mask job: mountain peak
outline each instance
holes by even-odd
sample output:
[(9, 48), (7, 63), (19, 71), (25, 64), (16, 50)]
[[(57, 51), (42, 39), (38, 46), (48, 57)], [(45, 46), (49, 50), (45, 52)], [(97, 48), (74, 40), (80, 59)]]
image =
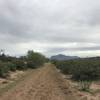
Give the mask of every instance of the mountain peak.
[(78, 59), (80, 57), (76, 56), (68, 56), (61, 54), (57, 54), (59, 55), (55, 55), (50, 58), (52, 60), (64, 61), (67, 60)]

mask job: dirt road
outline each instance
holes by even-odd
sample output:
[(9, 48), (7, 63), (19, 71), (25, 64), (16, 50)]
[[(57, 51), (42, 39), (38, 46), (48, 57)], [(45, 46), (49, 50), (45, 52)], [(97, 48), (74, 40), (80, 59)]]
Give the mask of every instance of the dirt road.
[(0, 97), (0, 100), (78, 100), (76, 99), (75, 98), (71, 92), (69, 88), (69, 84), (66, 84), (64, 81), (64, 80), (60, 74), (55, 67), (51, 64), (45, 64), (45, 66), (38, 69), (32, 73), (22, 81), (17, 84), (13, 89), (11, 89)]

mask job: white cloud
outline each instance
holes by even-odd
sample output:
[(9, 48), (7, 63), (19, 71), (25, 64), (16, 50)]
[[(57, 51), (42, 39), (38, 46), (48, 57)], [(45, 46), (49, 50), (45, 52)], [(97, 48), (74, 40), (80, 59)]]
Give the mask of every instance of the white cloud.
[(33, 49), (36, 51), (38, 51), (50, 56), (50, 55), (58, 53), (62, 53), (83, 56), (90, 56), (94, 55), (95, 56), (99, 55), (100, 43), (100, 0), (82, 0), (52, 0), (18, 0), (0, 0), (0, 49), (4, 49), (9, 53), (13, 55), (19, 55), (23, 54), (29, 49)]

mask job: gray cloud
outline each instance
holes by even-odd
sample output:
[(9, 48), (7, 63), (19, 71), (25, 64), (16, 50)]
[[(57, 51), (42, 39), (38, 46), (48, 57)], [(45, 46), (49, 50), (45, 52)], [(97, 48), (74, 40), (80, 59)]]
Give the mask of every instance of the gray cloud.
[[(43, 53), (46, 53), (46, 55), (51, 55), (55, 53), (60, 53), (64, 51), (72, 53), (80, 51), (85, 52), (88, 56), (88, 51), (94, 52), (94, 55), (100, 48), (100, 46), (94, 46), (100, 43), (100, 1), (98, 0), (93, 1), (89, 0), (83, 0), (85, 1), (79, 0), (51, 0), (19, 0), (21, 1), (15, 0), (0, 0), (0, 49), (5, 48), (11, 55), (14, 50), (15, 54), (21, 54), (25, 52), (29, 49), (34, 49)], [(96, 44), (90, 47), (89, 48), (86, 44), (90, 44), (88, 43), (93, 43)], [(69, 48), (62, 45), (64, 44), (68, 44), (71, 43)], [(75, 47), (71, 48), (71, 47), (73, 43), (77, 43)], [(79, 47), (84, 43), (85, 43), (84, 47)], [(51, 45), (56, 43), (55, 47)], [(42, 45), (46, 43), (46, 46)], [(56, 45), (60, 45), (57, 48)]]

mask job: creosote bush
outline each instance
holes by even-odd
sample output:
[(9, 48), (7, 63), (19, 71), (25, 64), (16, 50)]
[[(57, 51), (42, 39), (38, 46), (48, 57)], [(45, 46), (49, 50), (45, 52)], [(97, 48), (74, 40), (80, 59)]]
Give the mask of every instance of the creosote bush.
[(8, 66), (10, 71), (16, 71), (17, 69), (17, 68), (16, 64), (12, 63), (13, 62), (8, 62), (7, 65)]
[(4, 55), (6, 54), (0, 55), (0, 77), (5, 78), (8, 76), (10, 71), (14, 71), (13, 72), (17, 70), (26, 70), (31, 68), (32, 69), (37, 68), (45, 63), (47, 60), (42, 54), (32, 51), (34, 50), (29, 50), (27, 54), (25, 55), (27, 56), (18, 57), (20, 58), (8, 56)]
[(72, 79), (78, 81), (80, 83), (82, 90), (87, 90), (90, 86), (92, 81), (100, 80), (100, 59), (80, 59), (78, 60), (63, 61), (52, 61), (57, 67), (58, 68), (60, 69), (62, 73), (66, 74), (70, 74), (72, 75)]
[(9, 75), (9, 71), (10, 69), (7, 65), (7, 63), (0, 62), (0, 77), (5, 78)]
[(16, 69), (19, 70), (26, 70), (27, 68), (27, 66), (24, 61), (19, 59), (20, 60), (17, 60), (13, 63), (16, 65)]

